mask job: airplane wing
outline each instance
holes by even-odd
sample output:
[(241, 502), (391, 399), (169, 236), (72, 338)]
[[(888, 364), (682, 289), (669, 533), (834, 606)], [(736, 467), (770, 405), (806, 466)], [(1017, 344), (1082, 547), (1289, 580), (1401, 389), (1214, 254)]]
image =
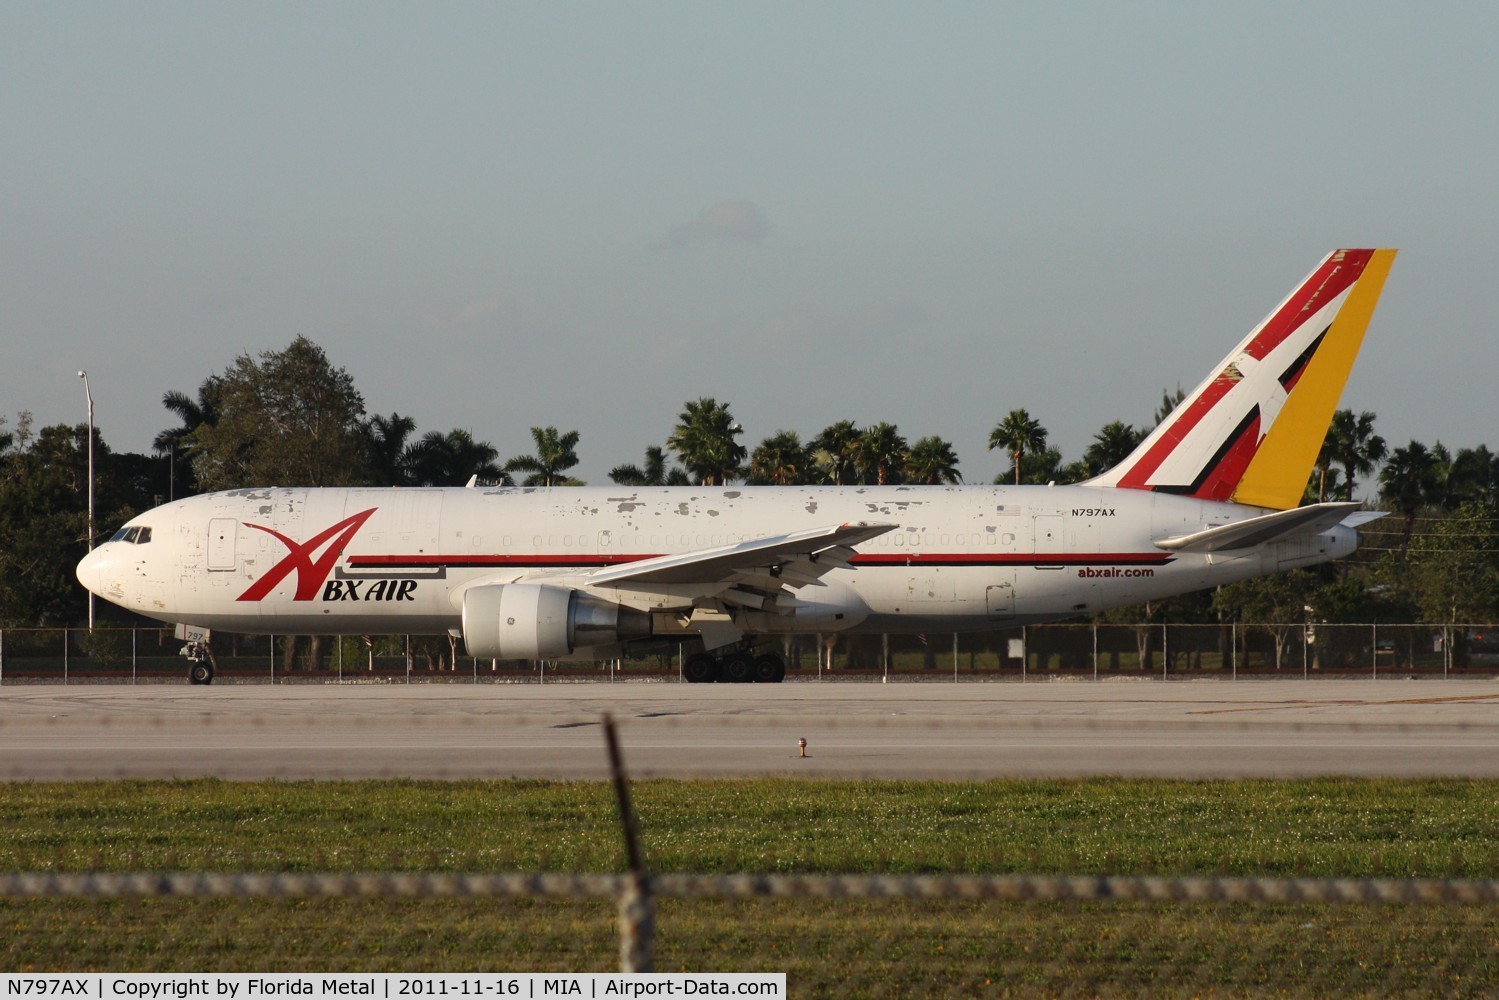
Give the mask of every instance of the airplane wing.
[(1182, 552), (1205, 552), (1249, 548), (1297, 535), (1314, 535), (1344, 522), (1352, 528), (1382, 516), (1385, 512), (1362, 511), (1360, 502), (1329, 502), (1290, 509), (1210, 528), (1190, 534), (1156, 540), (1152, 543), (1158, 548)]
[(859, 522), (831, 526), (748, 540), (730, 545), (653, 558), (596, 570), (585, 577), (589, 585), (625, 586), (642, 584), (761, 583), (774, 590), (817, 584), (820, 577), (834, 568), (847, 568), (855, 552), (851, 547), (895, 528), (894, 524)]

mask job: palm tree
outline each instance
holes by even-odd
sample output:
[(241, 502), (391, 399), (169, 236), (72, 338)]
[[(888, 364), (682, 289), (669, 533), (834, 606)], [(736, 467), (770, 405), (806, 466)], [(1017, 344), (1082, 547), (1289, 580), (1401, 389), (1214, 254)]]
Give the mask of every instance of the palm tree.
[(852, 420), (841, 420), (827, 427), (814, 438), (810, 445), (814, 460), (822, 471), (827, 481), (834, 485), (842, 485), (857, 478), (857, 453), (861, 432)]
[(1162, 402), (1155, 415), (1153, 426), (1159, 426), (1180, 404), (1187, 397), (1179, 384), (1175, 391), (1163, 390)]
[(866, 482), (876, 485), (890, 485), (901, 481), (908, 447), (905, 439), (898, 432), (896, 425), (886, 422), (881, 422), (871, 426), (861, 434), (857, 447), (858, 464), (863, 473)]
[(750, 481), (770, 485), (802, 485), (809, 482), (812, 464), (808, 448), (802, 445), (798, 434), (794, 431), (780, 431), (763, 441), (755, 450), (751, 456), (749, 467)]
[(1476, 502), (1494, 505), (1499, 502), (1499, 457), (1489, 452), (1485, 444), (1473, 449), (1460, 449), (1452, 460), (1447, 474), (1449, 501), (1459, 504)]
[(575, 466), (579, 460), (575, 450), (580, 436), (576, 429), (562, 434), (553, 425), (544, 428), (532, 427), (531, 432), (536, 448), (536, 454), (513, 457), (505, 466), (505, 472), (530, 472), (522, 485), (543, 487), (582, 485), (580, 481), (564, 475), (564, 471)]
[(1021, 481), (1022, 460), (1025, 454), (1038, 452), (1046, 446), (1047, 433), (1037, 420), (1032, 419), (1024, 408), (1011, 410), (1002, 422), (995, 427), (990, 436), (989, 449), (1003, 448), (1011, 455), (1017, 486)]
[(454, 429), (445, 434), (434, 431), (426, 433), (415, 446), (413, 470), (416, 485), (449, 486), (463, 485), (473, 478), (502, 485), (513, 485), (513, 480), (496, 462), (499, 453), (487, 442), (476, 442), (468, 430)]
[(1085, 451), (1078, 470), (1083, 479), (1095, 477), (1122, 463), (1135, 449), (1147, 435), (1147, 431), (1137, 430), (1117, 419), (1103, 426), (1095, 435), (1093, 441)]
[(1408, 446), (1396, 449), (1391, 453), (1380, 474), (1381, 495), (1382, 501), (1396, 508), (1405, 516), (1405, 525), (1401, 548), (1405, 549), (1409, 544), (1416, 516), (1422, 508), (1435, 502), (1443, 481), (1442, 454), (1446, 451), (1438, 444), (1439, 451), (1430, 451), (1422, 444), (1413, 440)]
[(744, 432), (729, 412), (727, 403), (719, 404), (713, 398), (703, 397), (695, 401), (686, 403), (677, 424), (666, 445), (678, 455), (682, 464), (699, 485), (725, 485), (731, 479), (743, 477), (746, 448), (734, 439)]
[(646, 451), (644, 468), (631, 465), (623, 465), (617, 466), (609, 472), (610, 478), (615, 484), (633, 486), (663, 486), (690, 485), (690, 479), (680, 467), (673, 466), (668, 470), (665, 450), (658, 446), (648, 446)]
[(1372, 432), (1376, 414), (1366, 410), (1356, 417), (1351, 410), (1343, 409), (1334, 414), (1316, 464), (1322, 476), (1322, 485), (1319, 489), (1319, 501), (1326, 497), (1325, 479), (1330, 465), (1334, 463), (1342, 466), (1344, 499), (1351, 501), (1356, 477), (1369, 474), (1388, 452), (1385, 440)]
[(932, 485), (961, 483), (962, 477), (958, 470), (959, 461), (950, 443), (936, 436), (930, 436), (918, 440), (911, 448), (905, 462), (906, 480), (912, 483)]
[(414, 419), (393, 412), (389, 417), (373, 416), (365, 424), (369, 453), (369, 461), (376, 485), (403, 486), (414, 484), (416, 472), (416, 446), (407, 442), (416, 427)]
[[(200, 426), (216, 424), (218, 413), (213, 401), (212, 382), (211, 378), (200, 386), (196, 400), (179, 391), (172, 390), (165, 393), (162, 400), (164, 407), (177, 415), (181, 423), (179, 427), (162, 430), (153, 441), (153, 450), (159, 455), (167, 455), (173, 488), (171, 492), (175, 495), (175, 484), (178, 480), (179, 464), (191, 455), (193, 443), (191, 436)], [(182, 471), (186, 474), (181, 477), (189, 490), (196, 490), (192, 475), (192, 466), (190, 461)]]

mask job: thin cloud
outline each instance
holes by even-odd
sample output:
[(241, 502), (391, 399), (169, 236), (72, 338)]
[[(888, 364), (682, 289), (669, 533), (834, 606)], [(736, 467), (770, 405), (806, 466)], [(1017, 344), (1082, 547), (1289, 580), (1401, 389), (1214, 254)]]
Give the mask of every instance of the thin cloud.
[(655, 245), (657, 249), (676, 250), (704, 242), (756, 243), (763, 241), (770, 229), (768, 222), (758, 206), (748, 200), (723, 200), (705, 208), (691, 221), (672, 227)]

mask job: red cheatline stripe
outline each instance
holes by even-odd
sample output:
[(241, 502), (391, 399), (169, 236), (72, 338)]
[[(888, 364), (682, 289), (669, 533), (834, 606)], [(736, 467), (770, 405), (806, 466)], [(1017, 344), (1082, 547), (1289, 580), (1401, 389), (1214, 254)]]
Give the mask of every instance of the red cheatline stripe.
[(580, 566), (593, 567), (629, 563), (657, 557), (653, 555), (550, 554), (546, 555), (361, 555), (349, 556), (350, 568), (502, 567), (513, 566), (531, 567), (544, 566)]
[[(1164, 565), (1173, 559), (1169, 554), (1153, 552), (1121, 553), (931, 553), (867, 554), (856, 556), (852, 561), (855, 566), (947, 565), (954, 566), (1082, 565)], [(420, 554), (416, 555), (371, 555), (351, 556), (348, 561), (351, 568), (407, 569), (428, 567), (463, 568), (589, 568), (632, 563), (656, 557), (649, 555), (517, 555), (449, 556)]]

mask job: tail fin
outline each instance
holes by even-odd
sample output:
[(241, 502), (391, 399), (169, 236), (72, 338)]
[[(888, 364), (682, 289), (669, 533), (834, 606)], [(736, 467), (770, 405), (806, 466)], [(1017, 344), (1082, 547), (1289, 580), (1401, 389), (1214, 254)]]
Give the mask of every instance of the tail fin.
[(1346, 249), (1333, 252), (1162, 422), (1123, 463), (1092, 481), (1093, 485), (1149, 490), (1278, 509), (1298, 506), (1396, 250)]

